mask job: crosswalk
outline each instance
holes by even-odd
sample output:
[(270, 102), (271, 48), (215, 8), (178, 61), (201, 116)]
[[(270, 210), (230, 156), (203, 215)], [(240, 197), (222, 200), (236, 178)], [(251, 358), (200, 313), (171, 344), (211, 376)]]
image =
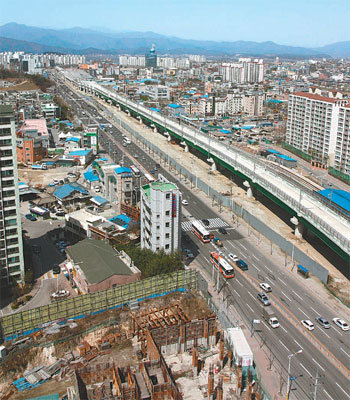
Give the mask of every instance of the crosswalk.
[[(202, 222), (202, 224), (207, 230), (217, 229), (220, 228), (224, 228), (229, 227), (229, 224), (224, 221), (220, 218), (210, 218), (212, 219), (208, 219), (209, 223), (209, 226), (205, 226)], [(192, 227), (192, 221), (185, 221), (181, 223), (182, 230), (186, 232), (186, 231), (190, 231)], [(199, 222), (201, 222), (200, 219)]]

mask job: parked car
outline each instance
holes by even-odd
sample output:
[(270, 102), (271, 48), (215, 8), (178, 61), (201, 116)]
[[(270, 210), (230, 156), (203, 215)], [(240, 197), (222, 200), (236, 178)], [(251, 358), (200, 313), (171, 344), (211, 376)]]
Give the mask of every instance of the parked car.
[(210, 224), (209, 220), (207, 219), (202, 219), (202, 222), (205, 226), (209, 226)]
[(66, 213), (62, 210), (57, 210), (56, 215), (57, 216), (64, 216), (65, 214)]
[(269, 325), (273, 328), (278, 328), (280, 325), (278, 319), (275, 317), (271, 317), (273, 318), (270, 318), (268, 322), (269, 322)]
[(100, 192), (100, 187), (99, 186), (95, 186), (94, 188), (95, 192)]
[(346, 322), (340, 318), (336, 317), (334, 319), (333, 317), (333, 322), (344, 331), (348, 331), (350, 328), (347, 322)]
[(259, 287), (260, 285), (260, 289), (261, 287), (266, 293), (267, 291), (267, 293), (272, 291), (272, 289), (270, 285), (266, 283), (260, 283)]
[(64, 180), (59, 180), (59, 185), (64, 185)]
[(53, 267), (53, 273), (56, 274), (60, 274), (61, 270), (60, 266), (56, 265)]
[(25, 218), (31, 221), (36, 221), (37, 219), (34, 215), (29, 213), (30, 214), (27, 214), (26, 213)]
[(51, 182), (55, 185), (58, 185), (59, 184), (59, 180), (57, 179), (53, 179), (53, 182)]
[(301, 324), (308, 330), (310, 331), (314, 330), (314, 324), (309, 320), (301, 320)]
[(269, 306), (271, 304), (268, 298), (265, 293), (261, 292), (259, 292), (257, 296), (259, 301), (265, 306)]
[(189, 204), (187, 200), (185, 199), (182, 200), (182, 205), (188, 205)]
[(235, 262), (237, 267), (241, 269), (243, 271), (247, 271), (248, 269), (248, 267), (247, 263), (240, 259)]
[(69, 296), (69, 292), (66, 290), (57, 290), (56, 292), (52, 293), (51, 297), (55, 299), (64, 298)]
[(219, 233), (226, 234), (227, 234), (227, 230), (224, 228), (222, 227), (218, 229)]
[(320, 316), (316, 318), (316, 320), (320, 325), (326, 329), (330, 328), (330, 324), (326, 318)]

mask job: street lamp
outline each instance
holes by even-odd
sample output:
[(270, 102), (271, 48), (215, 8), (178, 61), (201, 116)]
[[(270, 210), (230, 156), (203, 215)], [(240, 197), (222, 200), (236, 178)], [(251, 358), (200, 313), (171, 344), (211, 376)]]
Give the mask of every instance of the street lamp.
[(299, 350), (292, 354), (288, 355), (288, 374), (287, 389), (287, 393), (286, 400), (289, 400), (290, 388), (290, 377), (291, 359), (296, 355), (302, 353), (302, 351), (304, 350), (300, 349)]

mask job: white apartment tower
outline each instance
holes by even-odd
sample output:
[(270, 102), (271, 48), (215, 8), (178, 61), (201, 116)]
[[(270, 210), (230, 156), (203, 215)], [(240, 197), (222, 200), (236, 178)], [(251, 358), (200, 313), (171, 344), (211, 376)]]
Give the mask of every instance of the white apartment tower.
[(141, 248), (145, 248), (150, 249), (155, 252), (163, 250), (167, 253), (171, 253), (181, 248), (181, 193), (176, 185), (165, 180), (165, 179), (147, 184), (141, 188)]
[(0, 282), (1, 286), (7, 286), (14, 279), (18, 282), (24, 281), (24, 264), (21, 222), (18, 183), (16, 145), (15, 124), (14, 113), (12, 107), (8, 105), (0, 105)]
[(345, 174), (350, 174), (350, 111), (350, 101), (346, 99), (341, 99), (329, 97), (311, 93), (298, 92), (289, 96), (289, 100), (286, 133), (286, 142), (295, 148), (309, 155), (315, 160), (328, 163), (328, 165)]

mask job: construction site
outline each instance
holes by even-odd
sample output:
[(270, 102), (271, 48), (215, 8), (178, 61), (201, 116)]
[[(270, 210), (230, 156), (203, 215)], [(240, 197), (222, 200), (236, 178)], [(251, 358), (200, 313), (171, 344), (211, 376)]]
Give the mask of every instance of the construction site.
[(216, 316), (208, 307), (204, 298), (194, 290), (181, 293), (174, 293), (155, 299), (132, 303), (125, 307), (76, 320), (56, 321), (26, 337), (5, 343), (6, 357), (1, 358), (0, 371), (0, 387), (1, 399), (25, 400), (51, 394), (60, 399), (74, 400), (111, 399), (125, 400), (200, 399), (260, 399), (252, 359), (243, 364), (231, 346), (227, 331), (222, 330)]

